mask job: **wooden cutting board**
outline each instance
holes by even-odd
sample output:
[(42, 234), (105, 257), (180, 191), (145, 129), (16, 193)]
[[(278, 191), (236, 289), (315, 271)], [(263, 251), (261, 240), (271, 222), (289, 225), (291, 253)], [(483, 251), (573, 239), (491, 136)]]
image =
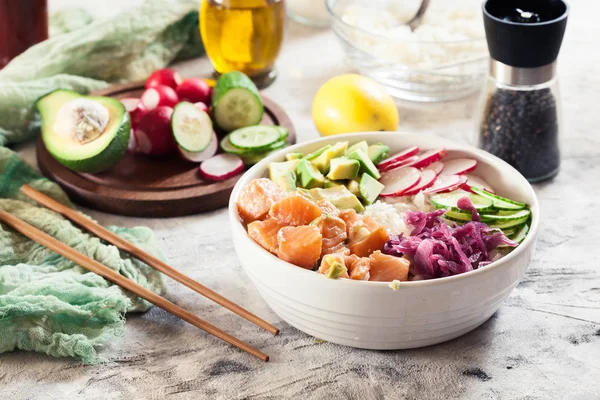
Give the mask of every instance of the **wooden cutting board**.
[[(176, 155), (164, 157), (154, 157), (126, 154), (120, 162), (109, 170), (95, 174), (79, 173), (70, 170), (55, 160), (46, 149), (40, 137), (37, 143), (37, 157), (38, 167), (45, 176), (59, 184), (74, 202), (84, 205), (93, 209), (115, 214), (140, 217), (173, 217), (194, 214), (213, 210), (227, 206), (233, 187), (242, 174), (221, 182), (212, 182), (204, 180), (198, 172), (198, 164), (187, 162)], [(295, 131), (290, 119), (281, 107), (265, 96), (261, 94), (265, 108), (265, 112), (261, 124), (285, 126), (289, 131), (288, 142), (293, 145), (296, 140)], [(120, 85), (91, 93), (95, 95), (121, 98), (128, 97), (140, 97), (144, 89), (144, 82)]]

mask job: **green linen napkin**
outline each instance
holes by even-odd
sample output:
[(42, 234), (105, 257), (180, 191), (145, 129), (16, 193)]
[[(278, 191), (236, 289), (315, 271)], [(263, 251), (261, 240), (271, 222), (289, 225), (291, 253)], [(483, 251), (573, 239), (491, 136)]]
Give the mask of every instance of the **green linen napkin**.
[(39, 97), (57, 88), (70, 89), (83, 93), (102, 88), (114, 83), (143, 80), (153, 71), (164, 67), (175, 60), (199, 56), (203, 53), (198, 26), (198, 0), (165, 1), (161, 0), (146, 0), (141, 6), (119, 14), (107, 20), (95, 22), (89, 14), (83, 11), (69, 10), (54, 16), (51, 21), (51, 32), (53, 36), (41, 43), (32, 47), (9, 63), (0, 73), (0, 146), (24, 141), (33, 137), (38, 131), (39, 126), (33, 111), (33, 103)]
[[(104, 359), (96, 353), (96, 348), (122, 334), (125, 312), (145, 311), (152, 305), (126, 291), (21, 235), (0, 223), (0, 353), (18, 349), (45, 353), (57, 357), (74, 357), (86, 363), (96, 363)], [(162, 295), (165, 289), (160, 273), (143, 263), (121, 252), (114, 246), (105, 244), (96, 237), (85, 232), (60, 215), (33, 202), (19, 192), (20, 186), (26, 183), (64, 204), (71, 206), (66, 194), (54, 183), (42, 177), (12, 151), (6, 148), (0, 148), (0, 208), (14, 215), (141, 285)], [(138, 227), (130, 229), (115, 227), (107, 227), (113, 232), (160, 258), (162, 254), (154, 244), (152, 231), (148, 228)]]

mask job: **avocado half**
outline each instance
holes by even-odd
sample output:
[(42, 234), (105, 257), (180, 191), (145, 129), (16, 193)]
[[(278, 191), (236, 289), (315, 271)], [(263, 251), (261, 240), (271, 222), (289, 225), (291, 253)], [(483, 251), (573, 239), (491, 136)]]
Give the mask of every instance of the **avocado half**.
[(36, 103), (36, 107), (41, 117), (42, 139), (46, 148), (54, 158), (69, 169), (79, 172), (95, 173), (111, 168), (121, 159), (127, 150), (131, 128), (129, 115), (122, 103), (118, 100), (110, 97), (90, 96), (85, 96), (73, 91), (59, 89), (40, 98)]

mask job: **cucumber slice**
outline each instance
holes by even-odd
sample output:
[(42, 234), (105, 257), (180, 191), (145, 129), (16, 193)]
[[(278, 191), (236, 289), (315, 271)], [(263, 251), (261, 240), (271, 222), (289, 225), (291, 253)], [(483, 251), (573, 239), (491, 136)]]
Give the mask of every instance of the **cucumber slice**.
[(261, 121), (263, 115), (264, 109), (258, 90), (252, 81), (245, 75), (238, 71), (232, 71), (220, 76), (213, 91), (212, 99), (213, 113), (217, 125), (226, 131), (232, 131), (239, 128), (256, 125)]
[(505, 221), (498, 221), (487, 225), (491, 228), (495, 228), (505, 230), (506, 228), (510, 228), (527, 223), (529, 219), (529, 215), (523, 218)]
[(500, 223), (509, 221), (527, 219), (530, 217), (531, 213), (529, 209), (523, 209), (525, 210), (520, 210), (507, 215), (493, 214), (482, 214), (480, 219), (484, 222), (500, 222)]
[(194, 153), (201, 152), (207, 148), (213, 138), (213, 129), (212, 122), (207, 113), (201, 110), (193, 104), (188, 102), (181, 102), (174, 107), (171, 122), (171, 126), (174, 138), (177, 143), (183, 150)]
[(471, 194), (465, 191), (455, 191), (453, 192), (435, 195), (431, 197), (432, 204), (437, 208), (449, 208), (453, 211), (462, 211), (456, 206), (459, 199), (466, 196), (470, 199), (476, 209), (480, 212), (491, 210), (493, 209), (493, 200), (475, 194)]
[(446, 218), (456, 222), (468, 222), (472, 220), (472, 214), (458, 211), (451, 211), (451, 210), (446, 212), (443, 216)]
[(273, 143), (280, 141), (281, 133), (276, 127), (270, 126), (262, 126), (251, 126), (235, 130), (228, 135), (231, 144), (241, 149), (253, 151), (261, 151), (268, 148)]
[(494, 208), (502, 210), (520, 210), (526, 208), (527, 206), (526, 204), (522, 203), (506, 198), (493, 194), (479, 187), (471, 186), (471, 190), (477, 194), (481, 196), (492, 200)]
[(232, 144), (231, 143), (229, 139), (229, 135), (227, 135), (221, 140), (220, 145), (222, 150), (227, 153), (239, 155), (243, 154), (248, 153), (248, 151), (237, 147)]
[(266, 157), (270, 155), (276, 151), (286, 146), (288, 144), (284, 141), (279, 141), (281, 142), (276, 142), (279, 147), (275, 147), (267, 151), (259, 153), (251, 152), (244, 153), (238, 154), (242, 159), (245, 165), (249, 166), (257, 163)]
[(525, 224), (516, 233), (508, 237), (512, 240), (515, 241), (520, 244), (525, 238), (527, 236), (529, 229), (529, 225)]

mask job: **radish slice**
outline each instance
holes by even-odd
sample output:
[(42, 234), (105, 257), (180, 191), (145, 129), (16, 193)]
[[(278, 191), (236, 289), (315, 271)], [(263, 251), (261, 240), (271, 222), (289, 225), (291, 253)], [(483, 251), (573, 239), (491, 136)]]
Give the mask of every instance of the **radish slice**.
[(415, 146), (405, 150), (390, 157), (380, 162), (377, 166), (381, 171), (392, 170), (391, 166), (403, 161), (419, 153), (419, 148)]
[(414, 187), (404, 193), (406, 196), (410, 195), (414, 195), (432, 186), (437, 180), (437, 176), (433, 170), (426, 169), (421, 172), (421, 178), (418, 184)]
[(400, 168), (386, 173), (384, 173), (379, 182), (385, 186), (380, 196), (385, 197), (390, 197), (401, 196), (410, 189), (416, 186), (419, 182), (421, 178), (421, 173), (416, 168), (408, 167)]
[(443, 163), (439, 161), (431, 164), (424, 169), (428, 170), (432, 170), (436, 175), (439, 175), (442, 171), (444, 168), (444, 163)]
[(457, 175), (466, 174), (476, 169), (477, 165), (477, 161), (472, 159), (464, 158), (459, 158), (444, 162), (444, 167), (441, 175)]
[(450, 192), (459, 188), (467, 181), (466, 177), (462, 175), (440, 175), (432, 186), (423, 192), (425, 194), (439, 193)]
[(419, 156), (417, 160), (410, 163), (405, 166), (410, 166), (416, 168), (424, 168), (440, 160), (447, 155), (447, 151), (443, 148), (441, 149), (431, 150), (423, 153)]
[(218, 149), (218, 140), (217, 135), (213, 132), (211, 141), (207, 147), (203, 151), (197, 152), (189, 152), (178, 146), (178, 149), (183, 158), (189, 161), (199, 163), (207, 160), (215, 155)]
[(243, 171), (244, 167), (244, 164), (241, 158), (232, 154), (223, 153), (208, 159), (201, 164), (199, 170), (203, 177), (209, 180), (216, 181), (222, 181), (234, 176)]
[(489, 183), (482, 178), (474, 175), (466, 175), (467, 179), (467, 181), (465, 185), (463, 185), (469, 187), (468, 191), (471, 191), (469, 186), (474, 186), (483, 188), (488, 191), (492, 193), (495, 193), (495, 191)]
[(388, 165), (388, 166), (384, 168), (379, 170), (381, 172), (387, 172), (406, 166), (410, 165), (414, 161), (418, 160), (418, 156), (413, 156), (398, 162), (394, 164)]

